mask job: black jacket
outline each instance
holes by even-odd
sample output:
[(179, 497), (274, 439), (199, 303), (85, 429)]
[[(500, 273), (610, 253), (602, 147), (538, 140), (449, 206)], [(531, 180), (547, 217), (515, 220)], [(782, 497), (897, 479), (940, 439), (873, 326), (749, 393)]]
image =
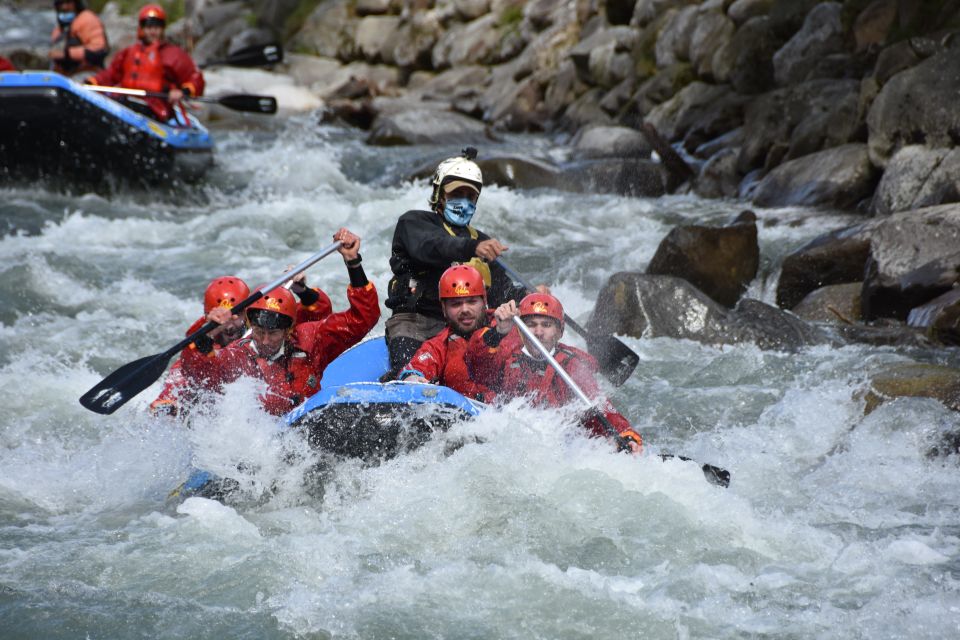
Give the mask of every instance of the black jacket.
[[(475, 229), (478, 238), (472, 239), (469, 228), (446, 225), (440, 215), (432, 211), (413, 210), (405, 212), (398, 220), (393, 237), (390, 265), (394, 275), (389, 284), (386, 306), (396, 312), (414, 312), (439, 319), (443, 319), (439, 298), (439, 280), (442, 273), (454, 263), (466, 263), (475, 257), (475, 250), (480, 241), (489, 239), (488, 235)], [(498, 264), (489, 264), (492, 284), (488, 289), (488, 306), (493, 308), (511, 299), (518, 301), (527, 293), (524, 287), (513, 282)], [(451, 235), (448, 228), (456, 235)]]

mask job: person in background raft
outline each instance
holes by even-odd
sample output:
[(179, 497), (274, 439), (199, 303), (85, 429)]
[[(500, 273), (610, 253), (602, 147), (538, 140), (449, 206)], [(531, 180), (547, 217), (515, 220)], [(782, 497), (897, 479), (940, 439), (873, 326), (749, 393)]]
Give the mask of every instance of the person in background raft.
[[(183, 372), (182, 361), (178, 359), (168, 373), (161, 392), (148, 408), (152, 415), (181, 415), (194, 404), (198, 383)], [(250, 295), (250, 289), (243, 280), (235, 276), (223, 276), (213, 280), (206, 289), (204, 295), (204, 315), (197, 319), (187, 330), (185, 335), (189, 335), (201, 328), (211, 310), (218, 307), (230, 309)], [(321, 320), (332, 314), (332, 306), (329, 297), (320, 288), (306, 288), (305, 273), (295, 277), (290, 288), (300, 300), (297, 312), (297, 323)], [(220, 349), (243, 337), (247, 329), (242, 315), (232, 315), (228, 320), (206, 335), (212, 340), (212, 349)]]
[[(513, 317), (518, 315), (535, 336), (589, 398), (599, 398), (600, 390), (595, 378), (597, 363), (590, 354), (560, 342), (564, 328), (564, 312), (561, 304), (552, 294), (534, 293), (522, 298), (519, 307), (511, 300), (497, 308), (494, 313), (496, 324), (491, 328), (484, 328), (474, 333), (467, 348), (466, 360), (471, 377), (476, 383), (486, 385), (503, 400), (526, 395), (536, 407), (559, 407), (579, 400), (567, 384), (533, 345), (526, 345), (526, 337), (513, 341), (506, 337), (517, 332), (513, 324)], [(633, 452), (638, 454), (642, 449), (642, 439), (626, 419), (604, 400), (601, 406), (603, 414), (613, 427), (628, 441)], [(588, 414), (583, 424), (596, 436), (608, 435), (601, 422)]]
[(493, 316), (493, 311), (487, 309), (486, 289), (480, 272), (471, 265), (455, 265), (444, 272), (439, 281), (439, 296), (443, 314), (448, 325), (435, 336), (425, 341), (397, 377), (401, 380), (444, 385), (472, 399), (488, 402), (495, 396), (486, 386), (477, 383), (470, 378), (465, 359), (468, 341), (476, 330), (488, 326)]
[(53, 70), (67, 76), (84, 72), (95, 72), (103, 69), (109, 49), (104, 27), (98, 16), (84, 5), (83, 0), (53, 0), (57, 23), (51, 35), (51, 48), (47, 54)]
[(450, 158), (440, 163), (432, 179), (432, 191), (429, 201), (431, 211), (411, 210), (401, 215), (395, 227), (390, 262), (393, 276), (389, 284), (386, 305), (393, 312), (385, 327), (391, 371), (385, 378), (394, 377), (410, 360), (422, 343), (442, 331), (446, 325), (441, 307), (438, 284), (441, 274), (454, 263), (470, 263), (481, 273), (492, 305), (500, 305), (508, 300), (522, 298), (525, 288), (512, 282), (499, 265), (490, 263), (508, 248), (470, 225), (482, 187), (482, 173), (475, 162), (476, 150), (468, 147), (461, 156)]
[[(282, 287), (274, 289), (248, 307), (245, 315), (252, 334), (218, 350), (207, 336), (201, 336), (182, 352), (183, 373), (200, 381), (204, 388), (216, 391), (226, 384), (246, 375), (266, 382), (267, 392), (260, 397), (264, 410), (275, 415), (281, 415), (294, 408), (320, 389), (320, 380), (327, 365), (343, 352), (361, 340), (376, 324), (380, 316), (379, 300), (373, 283), (368, 281), (361, 264), (359, 237), (344, 229), (339, 229), (333, 240), (341, 242), (340, 251), (346, 264), (350, 282), (347, 292), (350, 308), (343, 312), (334, 313), (323, 320), (297, 323), (297, 303), (290, 291)], [(229, 309), (217, 306), (211, 310), (206, 319), (221, 324), (229, 323), (233, 315)]]
[(6, 58), (0, 55), (0, 72), (13, 72), (17, 71), (16, 67)]
[(162, 7), (153, 4), (142, 7), (138, 16), (137, 43), (120, 51), (114, 58), (107, 69), (88, 79), (87, 83), (102, 86), (115, 86), (167, 94), (167, 98), (147, 97), (117, 96), (118, 100), (147, 116), (166, 123), (174, 119), (175, 124), (188, 125), (189, 120), (179, 102), (185, 97), (197, 97), (202, 95), (205, 85), (203, 75), (189, 55), (177, 46), (164, 40), (166, 14)]

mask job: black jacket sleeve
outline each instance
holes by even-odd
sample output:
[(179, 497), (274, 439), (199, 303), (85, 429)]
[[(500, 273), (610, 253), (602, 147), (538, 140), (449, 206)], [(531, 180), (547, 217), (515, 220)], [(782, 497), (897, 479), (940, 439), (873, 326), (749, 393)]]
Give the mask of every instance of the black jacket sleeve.
[(465, 262), (470, 260), (475, 254), (476, 247), (480, 240), (475, 240), (469, 237), (459, 237), (450, 235), (441, 225), (432, 220), (427, 216), (436, 216), (431, 212), (413, 211), (402, 215), (396, 226), (394, 244), (401, 244), (414, 261), (419, 263), (438, 268), (444, 267), (455, 261)]

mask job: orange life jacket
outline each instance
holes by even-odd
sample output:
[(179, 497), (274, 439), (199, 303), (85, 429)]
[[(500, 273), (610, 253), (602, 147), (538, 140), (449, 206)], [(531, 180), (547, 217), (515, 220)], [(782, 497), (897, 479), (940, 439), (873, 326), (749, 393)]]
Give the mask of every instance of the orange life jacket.
[(147, 45), (139, 42), (132, 46), (124, 61), (120, 86), (129, 88), (140, 89), (153, 92), (164, 92), (164, 70), (160, 54), (160, 41)]

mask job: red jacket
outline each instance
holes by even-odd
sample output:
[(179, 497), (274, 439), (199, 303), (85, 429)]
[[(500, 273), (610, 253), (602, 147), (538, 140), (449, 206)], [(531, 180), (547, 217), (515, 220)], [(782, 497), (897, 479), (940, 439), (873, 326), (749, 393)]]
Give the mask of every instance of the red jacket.
[[(182, 369), (182, 359), (178, 359), (171, 367), (164, 382), (163, 388), (158, 396), (150, 405), (149, 409), (151, 413), (156, 414), (177, 415), (183, 407), (187, 406), (194, 401), (194, 391), (198, 385), (197, 381), (187, 376)], [(298, 306), (297, 323), (321, 320), (331, 315), (332, 311), (331, 301), (325, 292), (318, 288), (314, 288), (318, 298), (311, 306)], [(184, 335), (189, 335), (200, 329), (206, 321), (206, 317), (201, 317), (192, 324)], [(214, 341), (213, 348), (218, 349), (224, 348), (220, 343)]]
[[(499, 396), (507, 399), (527, 395), (535, 407), (561, 407), (571, 402), (580, 403), (579, 399), (548, 362), (531, 358), (522, 351), (523, 343), (515, 328), (493, 348), (484, 337), (489, 328), (484, 328), (475, 332), (470, 340), (465, 358), (470, 373), (475, 383), (485, 385)], [(601, 396), (595, 377), (598, 368), (594, 357), (581, 350), (559, 342), (553, 355), (558, 363), (589, 398), (595, 399)], [(632, 428), (630, 423), (604, 400), (602, 412), (618, 433)], [(594, 417), (586, 419), (585, 424), (596, 436), (609, 436), (601, 421)]]
[(6, 58), (0, 55), (0, 72), (11, 71), (17, 71), (16, 67)]
[[(120, 51), (114, 58), (109, 67), (88, 80), (88, 83), (103, 86), (115, 86), (159, 92), (167, 92), (174, 86), (193, 96), (202, 96), (205, 85), (203, 76), (189, 55), (177, 46), (165, 41), (148, 45), (138, 42)], [(171, 118), (172, 112), (170, 104), (161, 98), (144, 98), (161, 122), (165, 122)]]

